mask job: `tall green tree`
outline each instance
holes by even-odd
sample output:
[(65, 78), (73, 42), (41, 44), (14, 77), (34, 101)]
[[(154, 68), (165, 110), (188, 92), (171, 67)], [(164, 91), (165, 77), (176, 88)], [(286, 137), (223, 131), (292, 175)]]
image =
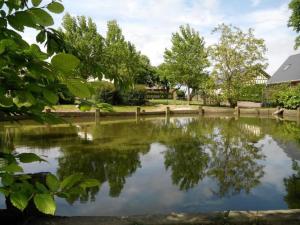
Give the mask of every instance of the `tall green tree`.
[[(300, 0), (292, 0), (289, 4), (289, 8), (292, 12), (292, 13), (289, 19), (288, 23), (288, 27), (294, 28), (292, 29), (298, 33), (300, 32)], [(295, 42), (295, 49), (298, 49), (300, 45), (300, 36), (297, 36)]]
[(249, 29), (246, 33), (240, 29), (231, 25), (221, 24), (213, 30), (213, 33), (220, 33), (220, 38), (218, 43), (210, 47), (210, 51), (214, 67), (212, 73), (217, 79), (217, 83), (220, 84), (220, 87), (224, 96), (232, 107), (236, 105), (241, 94), (241, 90), (244, 85), (249, 85), (256, 77), (260, 70), (265, 69), (267, 65), (265, 55), (267, 49), (263, 39), (259, 39), (254, 36), (253, 29)]
[(81, 63), (79, 67), (79, 72), (82, 78), (86, 79), (92, 77), (102, 79), (103, 71), (103, 56), (104, 40), (102, 36), (97, 32), (97, 27), (90, 17), (88, 19), (84, 16), (73, 17), (68, 13), (63, 17), (62, 28), (59, 30), (63, 33), (63, 37), (68, 47), (68, 51), (80, 59)]
[(184, 85), (187, 87), (188, 97), (189, 101), (191, 98), (190, 91), (191, 87), (193, 90), (197, 89), (203, 78), (207, 74), (205, 70), (209, 65), (208, 55), (205, 46), (204, 38), (200, 36), (201, 35), (188, 25), (184, 25), (186, 26), (181, 26), (179, 32), (173, 33), (172, 36), (172, 45), (171, 49), (166, 49), (164, 55), (165, 64), (169, 69), (168, 79), (174, 81), (178, 84)]
[(105, 42), (104, 54), (105, 74), (106, 78), (113, 80), (115, 87), (120, 90), (127, 88), (132, 84), (132, 76), (131, 78), (132, 73), (131, 69), (134, 69), (133, 61), (130, 59), (136, 59), (136, 51), (134, 46), (130, 43), (126, 42), (126, 41), (121, 29), (118, 24), (115, 20), (107, 22), (107, 32)]

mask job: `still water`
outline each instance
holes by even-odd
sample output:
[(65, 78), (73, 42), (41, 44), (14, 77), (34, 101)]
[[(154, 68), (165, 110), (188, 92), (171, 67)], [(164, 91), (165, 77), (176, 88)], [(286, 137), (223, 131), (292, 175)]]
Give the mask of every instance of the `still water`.
[[(76, 199), (63, 200), (57, 199), (58, 206), (57, 215), (98, 215), (122, 215), (151, 214), (177, 212), (201, 212), (227, 210), (269, 210), (295, 208), (300, 208), (300, 154), (300, 127), (296, 122), (278, 121), (271, 119), (245, 118), (218, 118), (177, 117), (168, 119), (162, 118), (152, 118), (142, 119), (138, 121), (129, 119), (108, 120), (97, 123), (87, 121), (78, 123), (54, 126), (44, 126), (33, 124), (0, 124), (0, 145), (2, 149), (20, 152), (32, 152), (43, 156), (49, 162), (45, 163), (36, 163), (24, 165), (27, 173), (52, 172), (63, 178), (74, 173), (82, 173), (88, 178), (96, 178), (102, 183), (100, 187), (89, 190), (88, 194)], [(4, 199), (0, 197), (0, 207), (5, 208)]]

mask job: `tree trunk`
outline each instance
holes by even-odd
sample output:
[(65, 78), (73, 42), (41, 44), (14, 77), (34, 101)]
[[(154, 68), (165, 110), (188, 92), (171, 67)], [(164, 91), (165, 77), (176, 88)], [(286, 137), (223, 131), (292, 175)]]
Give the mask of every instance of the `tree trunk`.
[(190, 105), (190, 99), (191, 101), (190, 96), (191, 96), (190, 93), (190, 89), (191, 88), (187, 87), (187, 93), (188, 105)]

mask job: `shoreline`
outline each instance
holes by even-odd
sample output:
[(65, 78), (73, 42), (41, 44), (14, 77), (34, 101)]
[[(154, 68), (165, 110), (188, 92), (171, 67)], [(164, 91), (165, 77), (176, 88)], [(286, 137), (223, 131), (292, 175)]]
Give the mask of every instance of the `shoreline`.
[[(33, 217), (26, 221), (28, 224), (37, 225), (108, 225), (192, 225), (199, 224), (220, 225), (269, 225), (283, 225), (287, 224), (292, 225), (296, 225), (300, 223), (300, 210), (271, 210), (269, 211), (230, 211), (222, 212), (200, 213), (192, 213), (188, 214), (184, 213), (174, 213), (162, 215), (152, 215), (130, 216), (99, 216), (65, 217), (59, 216)], [(0, 219), (5, 219), (2, 215)]]

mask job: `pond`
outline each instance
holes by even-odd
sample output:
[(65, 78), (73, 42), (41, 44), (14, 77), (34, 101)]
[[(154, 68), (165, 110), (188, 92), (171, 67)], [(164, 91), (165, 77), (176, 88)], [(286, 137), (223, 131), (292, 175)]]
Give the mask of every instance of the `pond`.
[[(270, 210), (294, 208), (300, 208), (300, 154), (300, 127), (296, 122), (262, 118), (256, 118), (172, 117), (170, 118), (142, 118), (138, 120), (130, 119), (107, 119), (97, 123), (90, 121), (76, 122), (72, 125), (43, 126), (30, 123), (16, 124), (0, 124), (0, 142), (1, 148), (8, 151), (13, 150), (17, 152), (32, 152), (43, 156), (48, 162), (28, 164), (24, 165), (26, 173), (52, 172), (63, 178), (74, 173), (83, 173), (85, 177), (98, 179), (102, 185), (98, 188), (93, 188), (79, 199), (57, 200), (57, 215), (98, 216), (156, 214), (175, 212), (202, 212), (228, 210)], [(0, 207), (5, 209), (5, 200), (1, 196)]]

